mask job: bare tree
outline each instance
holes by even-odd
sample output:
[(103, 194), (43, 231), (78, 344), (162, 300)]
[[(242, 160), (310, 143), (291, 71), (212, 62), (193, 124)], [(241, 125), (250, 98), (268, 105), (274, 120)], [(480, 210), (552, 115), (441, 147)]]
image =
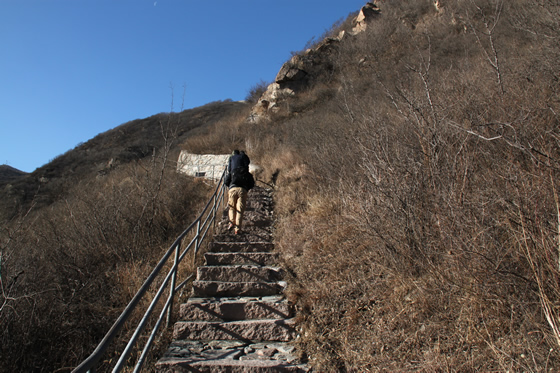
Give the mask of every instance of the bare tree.
[[(492, 0), (496, 3), (493, 6), (493, 12), (491, 15), (487, 15), (483, 8), (476, 3), (475, 0), (470, 0), (476, 10), (476, 16), (467, 15), (467, 20), (472, 31), (476, 38), (478, 44), (481, 48), (486, 58), (486, 60), (493, 69), (496, 75), (496, 79), (503, 97), (505, 92), (502, 75), (499, 56), (495, 41), (496, 35), (496, 27), (500, 21), (503, 8), (503, 0)], [(479, 18), (482, 27), (477, 27), (473, 21), (474, 18)], [(481, 38), (482, 36), (487, 40), (487, 45), (484, 44)]]

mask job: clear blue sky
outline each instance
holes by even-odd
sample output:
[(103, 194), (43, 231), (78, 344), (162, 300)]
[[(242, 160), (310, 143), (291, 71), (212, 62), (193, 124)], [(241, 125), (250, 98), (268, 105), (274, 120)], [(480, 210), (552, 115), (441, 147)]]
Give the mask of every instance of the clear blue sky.
[(0, 0), (0, 164), (7, 164), (23, 171), (30, 172), (77, 145), (123, 123), (162, 112), (180, 111), (184, 84), (186, 88), (184, 109), (196, 107), (209, 102), (228, 99), (243, 100), (249, 89), (261, 80), (272, 81), (283, 63), (291, 57), (290, 51), (301, 51), (310, 39), (319, 37), (337, 21), (362, 7), (367, 0), (233, 0)]

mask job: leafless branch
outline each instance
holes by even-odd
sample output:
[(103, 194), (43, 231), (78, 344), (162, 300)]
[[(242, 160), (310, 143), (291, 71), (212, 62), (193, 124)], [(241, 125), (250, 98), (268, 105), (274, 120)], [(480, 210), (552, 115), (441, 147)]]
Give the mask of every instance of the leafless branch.
[[(499, 85), (502, 96), (505, 94), (500, 64), (500, 60), (498, 55), (498, 51), (495, 45), (495, 38), (494, 31), (500, 19), (503, 7), (503, 0), (497, 0), (494, 11), (494, 16), (492, 21), (489, 20), (481, 7), (477, 5), (475, 1), (471, 0), (471, 3), (474, 5), (482, 19), (485, 30), (483, 31), (478, 30), (473, 24), (470, 16), (467, 16), (467, 20), (487, 60), (493, 69), (495, 70), (497, 81)], [(484, 46), (479, 36), (479, 33), (485, 35), (488, 39), (492, 56)]]

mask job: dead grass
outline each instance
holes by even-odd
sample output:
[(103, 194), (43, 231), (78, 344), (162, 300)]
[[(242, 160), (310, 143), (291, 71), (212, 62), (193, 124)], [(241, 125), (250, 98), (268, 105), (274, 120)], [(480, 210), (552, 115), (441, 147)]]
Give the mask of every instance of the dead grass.
[[(551, 2), (527, 5), (522, 1), (441, 1), (441, 11), (421, 0), (409, 2), (386, 1), (381, 4), (381, 14), (367, 32), (341, 43), (329, 64), (328, 81), (320, 81), (282, 106), (287, 109), (261, 124), (247, 123), (245, 113), (199, 132), (185, 144), (190, 152), (229, 153), (234, 148), (246, 149), (253, 163), (264, 167), (259, 180), (275, 186), (276, 242), (289, 274), (288, 296), (298, 308), (299, 348), (318, 372), (477, 372), (482, 371), (551, 372), (560, 370), (560, 344), (558, 318), (560, 314), (559, 221), (560, 133), (558, 5)], [(104, 188), (108, 193), (83, 201), (81, 224), (71, 233), (58, 232), (58, 220), (41, 219), (54, 233), (34, 234), (32, 242), (21, 239), (30, 230), (13, 228), (10, 236), (14, 252), (32, 247), (40, 263), (48, 255), (65, 258), (58, 270), (71, 280), (66, 284), (43, 268), (53, 278), (27, 277), (27, 281), (40, 281), (50, 284), (44, 291), (62, 291), (67, 301), (76, 298), (92, 307), (70, 309), (95, 322), (91, 329), (102, 330), (109, 315), (94, 303), (101, 288), (114, 286), (110, 277), (93, 271), (115, 256), (138, 259), (150, 258), (150, 252), (136, 252), (137, 245), (123, 245), (114, 235), (141, 222), (142, 232), (135, 237), (152, 242), (170, 234), (169, 217), (181, 211), (183, 183), (166, 178), (165, 199), (152, 210), (153, 183), (139, 183), (141, 172), (133, 172)], [(18, 342), (34, 340), (26, 324), (2, 324), (4, 339), (19, 327)], [(126, 262), (118, 267), (119, 285), (134, 284), (137, 269)], [(38, 299), (21, 297), (10, 312), (22, 314), (24, 321), (37, 316), (15, 306)], [(103, 249), (93, 254), (77, 244), (68, 252), (69, 242), (94, 242)], [(75, 326), (69, 329), (89, 344), (101, 333), (90, 335)], [(135, 207), (125, 198), (136, 189), (143, 190)], [(64, 222), (73, 223), (64, 202), (55, 208), (65, 210)], [(111, 222), (118, 215), (120, 224), (96, 226), (96, 221)], [(47, 241), (55, 250), (38, 250)], [(17, 265), (27, 269), (32, 259)], [(110, 304), (117, 311), (121, 298)], [(150, 208), (147, 216), (138, 206)]]
[[(21, 228), (18, 232), (9, 226), (4, 227), (2, 245), (2, 302), (0, 316), (2, 328), (2, 371), (53, 371), (62, 367), (76, 366), (90, 354), (139, 288), (169, 245), (184, 228), (185, 221), (192, 221), (199, 211), (200, 203), (206, 200), (208, 189), (203, 185), (196, 185), (190, 179), (177, 176), (173, 168), (164, 169), (160, 160), (156, 159), (117, 169), (107, 177), (85, 180), (75, 187), (82, 191), (51, 205), (50, 209), (42, 209), (23, 218)], [(129, 330), (125, 329), (115, 348), (121, 347)]]
[[(520, 32), (517, 3), (498, 8), (493, 4), (449, 2), (435, 19), (432, 10), (399, 24), (399, 4), (386, 3), (382, 23), (341, 48), (338, 94), (328, 105), (312, 98), (313, 90), (306, 91), (301, 113), (276, 124), (287, 128), (283, 146), (293, 146), (306, 173), (299, 178), (278, 179), (277, 204), (282, 212), (276, 238), (292, 275), (290, 296), (300, 309), (301, 345), (313, 366), (321, 371), (523, 371), (540, 372), (557, 370), (560, 363), (557, 338), (558, 296), (558, 216), (556, 191), (558, 187), (558, 85), (550, 86), (550, 79), (558, 81), (559, 72), (548, 63), (559, 52), (541, 39)], [(478, 42), (472, 28), (484, 29), (484, 17), (495, 20), (498, 10), (501, 16), (492, 36)], [(559, 11), (551, 3), (540, 17), (544, 25), (547, 12)], [(500, 75), (491, 63), (497, 55), (500, 63)], [(286, 162), (279, 175), (294, 167)], [(493, 56), (491, 42), (499, 53)], [(535, 72), (546, 70), (547, 78)]]
[(244, 148), (244, 141), (246, 130), (246, 120), (251, 111), (248, 105), (244, 110), (240, 110), (224, 119), (211, 124), (200, 129), (194, 132), (192, 136), (185, 141), (182, 148), (192, 153), (198, 154), (210, 151), (212, 154), (230, 154), (233, 149)]

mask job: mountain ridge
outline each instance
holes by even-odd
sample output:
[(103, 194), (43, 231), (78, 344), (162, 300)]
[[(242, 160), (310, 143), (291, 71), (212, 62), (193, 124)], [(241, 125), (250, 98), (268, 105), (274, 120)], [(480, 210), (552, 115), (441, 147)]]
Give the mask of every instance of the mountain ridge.
[[(195, 153), (221, 153), (242, 148), (262, 170), (257, 179), (274, 188), (274, 241), (290, 279), (286, 296), (297, 308), (298, 349), (316, 371), (470, 371), (560, 371), (558, 219), (560, 180), (560, 65), (560, 4), (546, 1), (537, 7), (523, 0), (413, 1), (378, 1), (379, 13), (363, 32), (335, 42), (339, 24), (332, 29), (328, 40), (298, 54), (278, 74), (273, 84), (302, 85), (275, 97), (259, 119), (254, 117), (250, 103), (211, 123), (188, 130), (179, 146)], [(198, 209), (211, 186), (175, 172), (173, 156), (158, 158), (153, 135), (138, 143), (125, 143), (128, 128), (121, 128), (91, 143), (90, 153), (102, 146), (107, 152), (82, 181), (68, 164), (73, 155), (65, 155), (33, 176), (44, 178), (29, 195), (45, 196), (43, 187), (50, 187), (53, 200), (2, 229), (2, 286), (9, 299), (0, 316), (2, 353), (12, 354), (14, 364), (36, 367), (38, 357), (51, 356), (50, 371), (75, 364), (94, 347), (157, 260), (160, 249)], [(160, 138), (165, 117), (154, 117), (150, 126)], [(354, 18), (345, 21), (346, 31), (354, 27)], [(73, 183), (52, 186), (67, 179)]]
[(70, 184), (88, 177), (103, 177), (120, 165), (138, 161), (150, 156), (167, 141), (173, 142), (171, 149), (176, 163), (181, 145), (191, 134), (195, 133), (246, 110), (248, 103), (225, 100), (210, 103), (196, 108), (188, 109), (178, 113), (159, 113), (143, 119), (137, 119), (124, 123), (97, 135), (56, 157), (51, 161), (29, 173), (17, 173), (4, 166), (4, 177), (0, 177), (0, 219), (8, 220), (12, 218), (20, 211), (28, 209), (32, 202), (36, 208), (49, 205), (67, 193)]
[(4, 165), (0, 165), (0, 183), (3, 183), (18, 179), (19, 178), (25, 176), (27, 173), (6, 164), (2, 164)]

